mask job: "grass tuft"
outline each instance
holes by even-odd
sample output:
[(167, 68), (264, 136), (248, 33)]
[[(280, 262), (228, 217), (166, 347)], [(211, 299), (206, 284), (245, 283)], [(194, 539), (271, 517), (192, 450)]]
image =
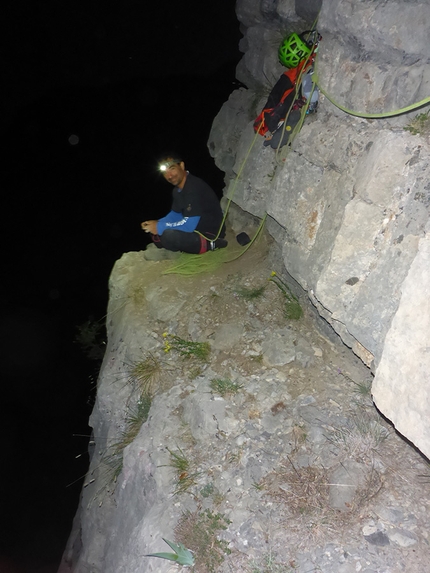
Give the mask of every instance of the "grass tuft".
[(262, 287), (250, 288), (242, 287), (237, 289), (236, 292), (238, 296), (246, 300), (254, 300), (260, 298), (264, 294), (266, 286), (260, 286)]
[(198, 342), (186, 340), (176, 335), (165, 333), (163, 334), (164, 340), (164, 350), (166, 353), (172, 350), (177, 352), (185, 359), (189, 359), (194, 358), (203, 362), (207, 361), (211, 350), (210, 344), (207, 342)]
[(276, 556), (270, 551), (257, 560), (254, 560), (252, 567), (252, 573), (291, 573), (293, 569), (289, 565), (277, 561)]
[(130, 369), (129, 375), (132, 382), (133, 382), (133, 386), (137, 385), (143, 394), (153, 395), (154, 391), (154, 387), (159, 380), (162, 372), (162, 362), (158, 357), (151, 353), (144, 359), (133, 363)]
[(213, 391), (219, 394), (223, 397), (227, 395), (231, 395), (236, 394), (239, 390), (243, 388), (242, 384), (235, 383), (228, 379), (215, 378), (210, 381), (210, 386)]
[(381, 444), (389, 435), (388, 430), (375, 420), (365, 414), (357, 415), (347, 421), (343, 427), (335, 429), (330, 439), (330, 441), (347, 452), (350, 457), (355, 458), (360, 462), (365, 458), (372, 458), (373, 454)]
[(111, 445), (103, 455), (99, 467), (98, 465), (99, 477), (103, 483), (101, 487), (96, 493), (93, 500), (100, 498), (100, 506), (103, 502), (103, 495), (108, 492), (110, 488), (114, 491), (116, 482), (122, 471), (123, 467), (123, 452), (126, 447), (133, 442), (139, 432), (142, 425), (148, 418), (152, 400), (151, 395), (142, 393), (139, 398), (134, 408), (129, 408), (124, 422), (125, 428), (121, 434), (119, 440)]
[(277, 286), (284, 296), (285, 300), (285, 304), (284, 311), (285, 318), (292, 320), (299, 320), (303, 315), (303, 311), (301, 307), (297, 297), (293, 294), (290, 288), (286, 282), (277, 275), (274, 270), (268, 280), (273, 283)]
[(404, 131), (409, 131), (413, 135), (426, 135), (430, 134), (430, 109), (426, 112), (424, 112), (417, 115), (415, 117), (408, 126), (404, 127)]
[(122, 458), (123, 450), (134, 441), (138, 434), (143, 423), (145, 423), (148, 417), (152, 401), (151, 395), (142, 393), (139, 398), (134, 408), (129, 408), (129, 409), (124, 422), (125, 428), (120, 437), (119, 441), (110, 446), (108, 454), (103, 457), (104, 461), (110, 465), (117, 468), (114, 472), (117, 478), (121, 470), (118, 469), (121, 461), (121, 469), (122, 467)]
[(371, 395), (372, 381), (370, 380), (364, 380), (366, 381), (358, 382), (354, 382), (355, 386), (353, 390), (357, 394), (364, 397), (370, 397)]
[(328, 505), (329, 485), (325, 468), (312, 466), (300, 467), (296, 467), (289, 458), (287, 466), (284, 462), (281, 469), (270, 474), (263, 479), (259, 484), (267, 493), (271, 497), (287, 504), (294, 515), (310, 515), (322, 512)]
[(169, 466), (175, 469), (176, 473), (176, 481), (175, 488), (173, 495), (187, 492), (190, 488), (196, 484), (196, 480), (200, 473), (196, 471), (191, 471), (191, 461), (187, 458), (182, 449), (178, 447), (178, 451), (173, 451), (168, 448), (167, 449), (170, 455), (170, 461)]
[(194, 553), (195, 557), (194, 573), (214, 573), (218, 570), (226, 555), (231, 553), (226, 540), (219, 539), (219, 533), (227, 529), (231, 521), (226, 518), (224, 514), (212, 512), (209, 508), (202, 512), (197, 511), (193, 512), (187, 511), (183, 514), (175, 528), (175, 537), (177, 541), (182, 543)]

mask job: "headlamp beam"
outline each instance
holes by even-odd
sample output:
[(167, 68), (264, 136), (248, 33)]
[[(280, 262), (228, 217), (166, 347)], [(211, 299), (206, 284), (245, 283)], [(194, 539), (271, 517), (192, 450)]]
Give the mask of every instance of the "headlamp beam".
[(158, 167), (161, 172), (164, 172), (174, 165), (182, 163), (180, 159), (170, 159), (170, 160), (160, 163)]

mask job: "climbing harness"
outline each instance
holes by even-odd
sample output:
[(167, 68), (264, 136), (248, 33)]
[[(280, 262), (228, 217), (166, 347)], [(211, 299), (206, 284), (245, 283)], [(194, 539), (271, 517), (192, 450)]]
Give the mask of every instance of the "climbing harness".
[[(259, 226), (251, 241), (232, 258), (228, 259), (229, 254), (227, 249), (222, 249), (208, 252), (204, 254), (192, 255), (183, 252), (176, 263), (165, 270), (162, 274), (179, 274), (187, 276), (193, 276), (193, 275), (214, 270), (224, 263), (232, 262), (244, 254), (255, 242), (260, 235), (266, 221), (267, 215), (266, 213), (261, 221)], [(219, 230), (216, 237), (217, 239), (225, 223), (230, 206), (238, 183), (253, 147), (258, 137), (258, 131), (254, 136), (253, 140), (248, 150), (228, 193), (228, 201)], [(197, 231), (195, 231), (208, 241), (209, 239)]]

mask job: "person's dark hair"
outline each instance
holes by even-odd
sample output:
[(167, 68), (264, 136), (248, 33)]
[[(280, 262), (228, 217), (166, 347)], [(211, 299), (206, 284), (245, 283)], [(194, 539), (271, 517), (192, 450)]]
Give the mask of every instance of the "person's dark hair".
[(163, 154), (163, 155), (159, 157), (158, 162), (159, 164), (167, 162), (169, 160), (179, 164), (183, 161), (180, 154), (173, 152), (168, 152)]

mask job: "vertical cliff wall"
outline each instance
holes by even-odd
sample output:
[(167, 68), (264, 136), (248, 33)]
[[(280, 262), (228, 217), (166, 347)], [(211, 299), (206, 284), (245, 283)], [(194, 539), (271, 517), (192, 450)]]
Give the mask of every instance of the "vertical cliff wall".
[[(280, 246), (285, 267), (306, 292), (321, 315), (375, 374), (373, 393), (376, 406), (425, 454), (430, 455), (430, 343), (430, 297), (429, 274), (430, 186), (429, 182), (430, 146), (428, 106), (391, 117), (384, 115), (423, 100), (430, 95), (430, 64), (427, 51), (430, 4), (422, 2), (349, 1), (323, 0), (317, 28), (322, 36), (317, 58), (317, 81), (330, 98), (364, 117), (345, 113), (321, 94), (318, 113), (308, 117), (290, 149), (283, 148), (278, 152), (263, 146), (263, 138), (255, 135), (251, 124), (267, 99), (268, 92), (283, 70), (276, 57), (280, 41), (288, 32), (308, 30), (318, 13), (319, 2), (262, 2), (239, 0), (236, 9), (243, 28), (243, 58), (237, 69), (237, 78), (248, 87), (234, 91), (215, 119), (208, 145), (219, 168), (226, 172), (227, 195), (244, 210), (259, 218), (268, 213), (268, 229)], [(365, 114), (382, 114), (370, 118)]]

